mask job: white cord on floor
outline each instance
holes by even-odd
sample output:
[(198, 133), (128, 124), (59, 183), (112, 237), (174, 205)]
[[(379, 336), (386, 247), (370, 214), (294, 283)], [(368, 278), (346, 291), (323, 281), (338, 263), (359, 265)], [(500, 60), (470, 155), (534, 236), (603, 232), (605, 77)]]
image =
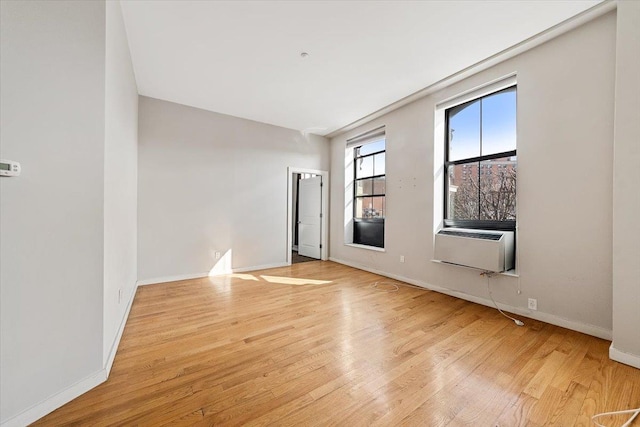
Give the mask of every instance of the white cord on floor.
[(498, 306), (492, 295), (492, 292), (490, 286), (490, 277), (492, 277), (495, 273), (487, 271), (481, 273), (481, 275), (483, 275), (487, 277), (487, 286), (490, 298), (496, 308), (502, 315), (511, 320), (517, 325), (520, 326), (524, 326), (524, 322), (523, 322), (508, 315), (501, 310)]
[[(396, 283), (387, 281), (376, 281), (370, 285), (371, 288), (382, 291), (387, 292), (396, 292), (399, 290), (399, 286)], [(390, 285), (396, 287), (391, 289), (386, 289), (378, 288), (379, 285)]]
[(632, 414), (631, 417), (620, 427), (628, 427), (640, 413), (640, 408), (636, 408), (638, 409), (624, 410), (611, 412), (607, 412), (594, 415), (591, 419), (596, 426), (601, 427), (606, 427), (595, 420), (605, 416), (611, 416), (625, 414)]
[[(386, 292), (396, 292), (399, 290), (399, 286), (407, 287), (411, 288), (425, 291), (429, 291), (429, 289), (423, 287), (410, 284), (402, 282), (392, 281), (375, 281), (370, 286), (371, 288)], [(391, 285), (396, 287), (393, 289), (389, 290), (378, 288), (379, 285)]]

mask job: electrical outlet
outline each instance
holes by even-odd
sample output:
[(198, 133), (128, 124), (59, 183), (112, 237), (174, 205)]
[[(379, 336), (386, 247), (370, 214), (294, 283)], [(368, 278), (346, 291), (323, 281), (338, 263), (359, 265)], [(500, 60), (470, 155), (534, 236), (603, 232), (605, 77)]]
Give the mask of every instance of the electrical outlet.
[(400, 257), (400, 262), (403, 263), (405, 262), (405, 257), (406, 256), (402, 255)]
[(529, 298), (528, 301), (528, 308), (531, 310), (537, 310), (537, 299), (531, 298)]
[(220, 259), (221, 255), (222, 254), (218, 251), (216, 251), (215, 254), (215, 259)]

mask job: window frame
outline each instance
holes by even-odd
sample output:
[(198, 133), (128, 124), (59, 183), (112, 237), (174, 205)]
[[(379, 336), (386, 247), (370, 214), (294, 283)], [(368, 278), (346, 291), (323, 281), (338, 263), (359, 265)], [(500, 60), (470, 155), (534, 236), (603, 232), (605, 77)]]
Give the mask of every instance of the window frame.
[[(353, 151), (353, 182), (352, 199), (353, 203), (352, 216), (354, 225), (353, 232), (353, 244), (366, 246), (376, 248), (384, 249), (385, 245), (384, 240), (384, 233), (386, 214), (386, 138), (382, 137), (352, 147)], [(357, 199), (372, 198), (373, 197), (384, 197), (384, 213), (382, 218), (361, 218), (357, 217)], [(378, 224), (382, 223), (382, 239), (381, 246), (368, 243), (363, 243), (356, 238), (358, 231), (357, 223), (374, 224)], [(373, 159), (373, 175), (362, 178), (357, 178), (357, 164), (359, 159), (363, 159), (369, 157)], [(365, 155), (358, 155), (360, 149), (365, 146), (382, 140), (385, 144), (384, 149), (369, 153)], [(375, 175), (375, 156), (382, 153), (385, 153), (385, 173), (381, 174)], [(357, 195), (358, 181), (372, 180), (371, 194), (361, 195)], [(374, 179), (385, 177), (385, 193), (374, 193)]]
[[(449, 129), (450, 111), (455, 108), (464, 107), (478, 101), (491, 96), (514, 89), (517, 97), (517, 84), (513, 84), (498, 90), (496, 90), (468, 100), (459, 104), (451, 105), (444, 109), (444, 142), (444, 169), (443, 182), (444, 186), (443, 197), (443, 227), (453, 227), (488, 230), (515, 231), (516, 227), (517, 215), (515, 220), (500, 221), (496, 220), (484, 220), (478, 219), (470, 220), (448, 219), (449, 213), (449, 168), (456, 165), (478, 163), (479, 167), (479, 176), (481, 175), (480, 166), (483, 161), (493, 160), (506, 157), (517, 157), (517, 140), (516, 143), (516, 149), (487, 155), (483, 155), (450, 161), (449, 159), (450, 133)], [(482, 108), (481, 106), (480, 115), (481, 124), (480, 127), (480, 148), (482, 148)], [(517, 114), (516, 116), (516, 130), (517, 128)], [(517, 199), (517, 189), (516, 191), (516, 201)]]

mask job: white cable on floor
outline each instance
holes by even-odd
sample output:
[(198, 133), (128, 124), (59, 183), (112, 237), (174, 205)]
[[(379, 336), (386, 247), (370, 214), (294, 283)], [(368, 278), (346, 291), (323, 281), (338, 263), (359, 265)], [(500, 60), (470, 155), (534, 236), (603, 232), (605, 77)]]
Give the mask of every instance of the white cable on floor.
[[(370, 285), (371, 288), (382, 291), (387, 292), (396, 292), (399, 290), (399, 286), (396, 283), (387, 281), (376, 281)], [(391, 290), (378, 288), (379, 285), (391, 285), (395, 287), (394, 289), (389, 289)]]
[(605, 427), (605, 426), (597, 422), (596, 419), (605, 416), (611, 416), (625, 414), (634, 414), (620, 427), (628, 427), (640, 413), (640, 408), (636, 408), (638, 409), (625, 410), (609, 412), (602, 413), (594, 415), (591, 419), (596, 426), (601, 427)]
[(488, 271), (484, 272), (480, 274), (483, 275), (487, 277), (487, 285), (490, 298), (496, 308), (502, 315), (511, 320), (517, 325), (520, 326), (524, 326), (524, 322), (523, 322), (508, 315), (501, 310), (498, 306), (492, 295), (492, 292), (490, 286), (490, 277), (492, 277), (495, 273)]
[[(400, 286), (421, 290), (426, 291), (430, 291), (430, 289), (424, 287), (418, 286), (403, 282), (395, 281), (376, 281), (371, 284), (370, 287), (381, 291), (390, 292), (397, 292)], [(392, 285), (396, 287), (396, 289), (388, 290), (377, 288), (381, 284), (388, 285)]]

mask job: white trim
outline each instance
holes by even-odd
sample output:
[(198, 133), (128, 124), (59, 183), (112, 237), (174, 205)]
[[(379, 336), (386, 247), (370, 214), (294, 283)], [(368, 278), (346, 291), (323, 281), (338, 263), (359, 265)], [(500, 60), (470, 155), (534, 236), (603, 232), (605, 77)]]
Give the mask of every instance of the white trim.
[(130, 312), (132, 305), (134, 299), (138, 288), (137, 282), (134, 287), (122, 320), (115, 339), (113, 343), (108, 357), (105, 364), (106, 377), (108, 378), (121, 340)]
[(149, 279), (141, 280), (137, 282), (137, 286), (145, 286), (171, 282), (188, 280), (219, 276), (227, 274), (231, 274), (238, 273), (284, 267), (291, 265), (288, 263), (272, 263), (270, 264), (265, 264), (261, 265), (237, 268), (234, 268), (213, 274), (207, 273), (199, 273), (169, 276), (160, 277)]
[(344, 246), (347, 246), (357, 248), (374, 251), (381, 252), (386, 252), (386, 249), (373, 246), (359, 244), (351, 243), (344, 243)]
[(293, 167), (291, 166), (287, 168), (287, 231), (286, 238), (287, 242), (286, 265), (291, 265), (292, 259), (292, 245), (293, 209), (292, 205), (293, 187), (292, 175), (295, 173), (302, 174), (304, 173), (318, 175), (322, 177), (322, 193), (321, 209), (322, 213), (321, 234), (321, 260), (327, 260), (328, 256), (328, 218), (329, 214), (328, 205), (328, 195), (330, 186), (329, 179), (329, 172), (321, 170)]
[[(539, 311), (535, 311), (500, 303), (502, 309), (518, 315), (541, 321), (604, 339), (611, 340), (612, 335), (612, 331), (598, 326), (582, 323)], [(490, 307), (495, 307), (490, 300), (461, 292), (437, 286), (421, 281), (408, 278), (403, 276), (385, 272), (367, 267), (360, 264), (342, 260), (331, 257), (329, 260), (338, 263), (411, 284), (427, 289)]]
[(519, 278), (520, 276), (516, 269), (513, 269), (509, 270), (499, 273), (501, 275), (509, 277)]
[(609, 349), (609, 358), (612, 360), (640, 369), (640, 356), (634, 354), (623, 352), (619, 350), (614, 347), (613, 342)]
[(617, 1), (609, 0), (598, 4), (587, 10), (517, 44), (453, 74), (442, 79), (435, 83), (362, 118), (331, 132), (325, 136), (330, 139), (361, 126), (415, 101), (480, 72), (536, 47), (595, 19), (617, 8)]
[(386, 139), (386, 127), (383, 123), (383, 125), (365, 132), (353, 137), (346, 140), (346, 148), (352, 148), (368, 144), (382, 140)]
[(208, 277), (209, 273), (207, 272), (202, 272), (204, 273), (187, 274), (170, 276), (166, 276), (148, 279), (142, 280), (137, 281), (137, 286), (143, 286), (161, 283), (194, 279)]
[(107, 380), (107, 374), (105, 369), (101, 369), (93, 374), (60, 391), (39, 403), (0, 424), (1, 427), (20, 427), (28, 425), (34, 422), (102, 383)]
[(291, 264), (287, 263), (271, 263), (273, 264), (268, 264), (239, 268), (235, 268), (231, 270), (228, 274), (239, 273), (259, 270), (263, 270), (275, 268), (285, 267)]
[(517, 85), (517, 74), (513, 72), (507, 75), (462, 92), (446, 99), (436, 104), (435, 108), (445, 110), (458, 105), (477, 99), (484, 97), (488, 95)]

